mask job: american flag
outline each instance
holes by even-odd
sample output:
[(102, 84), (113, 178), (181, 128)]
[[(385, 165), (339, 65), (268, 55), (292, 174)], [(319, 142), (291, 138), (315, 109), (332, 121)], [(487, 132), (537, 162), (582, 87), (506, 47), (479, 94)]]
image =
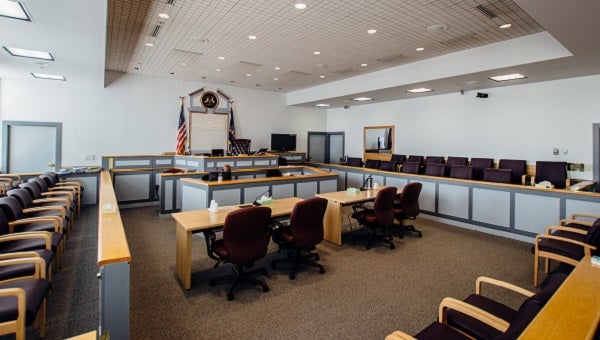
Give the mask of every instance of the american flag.
[(185, 154), (185, 150), (187, 141), (187, 130), (185, 121), (183, 100), (181, 106), (179, 118), (178, 130), (177, 139), (176, 154)]
[(235, 129), (234, 120), (233, 109), (231, 106), (230, 112), (230, 116), (228, 134), (228, 150), (230, 153), (232, 152), (233, 144), (236, 138), (235, 135)]

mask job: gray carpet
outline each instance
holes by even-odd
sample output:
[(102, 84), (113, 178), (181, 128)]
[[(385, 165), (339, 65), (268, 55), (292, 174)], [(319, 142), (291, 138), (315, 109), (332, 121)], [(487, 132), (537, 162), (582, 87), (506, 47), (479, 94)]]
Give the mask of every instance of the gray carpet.
[[(271, 290), (265, 294), (258, 288), (244, 285), (236, 292), (234, 301), (226, 301), (227, 284), (208, 286), (208, 277), (229, 272), (228, 264), (212, 271), (213, 261), (207, 257), (203, 238), (194, 237), (192, 288), (184, 291), (175, 275), (175, 222), (170, 218), (158, 219), (156, 207), (120, 210), (133, 257), (131, 267), (131, 305), (130, 326), (132, 339), (238, 339), (382, 339), (397, 328), (413, 334), (436, 319), (439, 302), (446, 296), (463, 298), (474, 291), (474, 283), (477, 276), (484, 275), (502, 279), (532, 290), (533, 257), (529, 251), (529, 244), (451, 226), (419, 217), (415, 224), (423, 233), (423, 238), (408, 236), (401, 240), (395, 239), (396, 249), (379, 246), (367, 251), (361, 244), (345, 233), (344, 245), (340, 247), (324, 242), (318, 248), (326, 273), (322, 275), (312, 267), (298, 272), (296, 280), (289, 280), (285, 268), (270, 269), (265, 278)], [(78, 220), (68, 243), (63, 268), (54, 275), (52, 296), (48, 300), (47, 339), (62, 339), (96, 329), (98, 324), (97, 243), (97, 208), (86, 208)], [(522, 301), (521, 297), (488, 290), (495, 297), (515, 307)], [(268, 257), (258, 265), (268, 265), (272, 259), (286, 256), (272, 245)], [(27, 339), (38, 339), (38, 333), (29, 326)]]
[[(131, 339), (167, 338), (226, 339), (240, 338), (259, 339), (382, 339), (397, 328), (413, 334), (436, 319), (438, 304), (444, 296), (463, 298), (473, 292), (476, 277), (484, 275), (508, 281), (532, 290), (532, 256), (529, 250), (529, 244), (459, 228), (421, 218), (416, 221), (417, 228), (423, 231), (423, 238), (408, 236), (402, 240), (396, 239), (396, 250), (382, 246), (367, 250), (349, 237), (345, 237), (343, 247), (338, 247), (325, 242), (317, 248), (327, 272), (321, 276), (316, 269), (309, 268), (298, 273), (296, 280), (289, 280), (285, 269), (271, 269), (265, 278), (271, 290), (265, 294), (258, 288), (247, 286), (236, 292), (234, 301), (226, 301), (227, 284), (210, 287), (207, 278), (232, 270), (226, 265), (216, 270), (211, 269), (215, 262), (206, 256), (204, 239), (194, 237), (192, 288), (188, 291), (184, 290), (175, 276), (175, 222), (170, 218), (158, 219), (155, 208), (122, 209), (122, 216), (132, 253)], [(267, 258), (257, 265), (268, 265), (272, 259), (286, 256), (273, 246)], [(516, 306), (522, 301), (521, 297), (497, 293), (496, 297)]]

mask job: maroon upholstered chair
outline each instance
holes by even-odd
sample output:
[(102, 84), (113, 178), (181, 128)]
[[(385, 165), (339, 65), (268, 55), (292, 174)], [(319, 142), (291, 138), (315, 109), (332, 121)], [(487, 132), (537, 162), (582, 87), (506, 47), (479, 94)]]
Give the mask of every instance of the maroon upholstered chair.
[(510, 183), (515, 184), (525, 184), (524, 176), (526, 175), (526, 161), (524, 160), (504, 159), (500, 159), (498, 169), (511, 169), (511, 179)]
[(379, 170), (396, 172), (395, 171), (397, 170), (397, 162), (393, 161), (380, 161), (379, 166)]
[(393, 154), (392, 155), (390, 161), (394, 161), (395, 162), (399, 165), (403, 164), (406, 160), (406, 156), (405, 155)]
[(470, 180), (473, 179), (473, 174), (474, 168), (470, 166), (464, 165), (452, 165), (451, 167), (450, 165), (450, 170), (449, 177), (454, 178), (462, 179), (466, 179)]
[(533, 183), (538, 183), (544, 181), (548, 181), (554, 185), (554, 188), (561, 189), (566, 188), (567, 184), (567, 162), (540, 161), (536, 161), (536, 171), (535, 176), (533, 179)]
[(209, 282), (212, 287), (217, 281), (226, 280), (233, 280), (227, 294), (228, 301), (234, 299), (233, 291), (240, 282), (245, 281), (261, 286), (264, 292), (269, 292), (269, 287), (265, 282), (256, 279), (250, 276), (260, 271), (266, 274), (266, 268), (259, 268), (247, 271), (243, 268), (254, 266), (255, 262), (265, 257), (267, 253), (267, 249), (270, 237), (269, 233), (269, 229), (271, 221), (271, 208), (263, 206), (256, 206), (235, 210), (227, 214), (224, 223), (222, 239), (216, 240), (212, 240), (208, 250), (210, 255), (218, 261), (215, 267), (221, 262), (231, 263), (234, 268), (234, 273), (229, 275), (211, 278)]
[(444, 157), (442, 156), (427, 156), (425, 159), (425, 164), (444, 164)]
[(412, 182), (405, 185), (403, 188), (399, 198), (393, 207), (394, 211), (394, 216), (399, 222), (399, 234), (402, 238), (404, 231), (406, 231), (415, 233), (418, 237), (422, 237), (422, 232), (415, 229), (414, 225), (405, 225), (403, 221), (407, 219), (411, 220), (415, 220), (420, 213), (419, 200), (420, 193), (422, 189), (422, 183), (416, 182)]
[(493, 168), (493, 159), (491, 158), (471, 158), (470, 166), (474, 167), (473, 168), (473, 179), (478, 180), (483, 180), (484, 174), (484, 169), (489, 168)]
[(425, 175), (442, 177), (445, 175), (446, 171), (446, 165), (442, 163), (426, 163), (425, 168)]
[(9, 334), (15, 334), (17, 339), (25, 339), (25, 327), (35, 322), (39, 329), (40, 337), (44, 338), (46, 331), (45, 326), (46, 322), (45, 313), (45, 300), (51, 288), (51, 283), (46, 277), (46, 273), (44, 260), (38, 257), (26, 257), (22, 258), (5, 259), (0, 261), (0, 268), (7, 266), (24, 265), (34, 264), (34, 270), (33, 274), (26, 274), (19, 277), (4, 281), (0, 281), (0, 323), (2, 326), (0, 335)]
[(407, 161), (402, 165), (401, 170), (402, 173), (419, 174), (420, 172), (420, 170), (421, 164), (417, 162), (411, 162)]
[(347, 157), (346, 164), (347, 166), (362, 167), (363, 164), (362, 159), (363, 158), (353, 157)]
[(372, 244), (378, 241), (386, 243), (390, 246), (390, 249), (394, 249), (395, 247), (391, 236), (377, 234), (377, 229), (382, 229), (383, 232), (393, 224), (394, 216), (393, 204), (397, 189), (396, 187), (386, 187), (379, 190), (372, 208), (368, 208), (362, 205), (357, 205), (353, 206), (354, 213), (351, 216), (356, 219), (360, 225), (364, 226), (367, 231), (367, 240), (365, 244), (366, 249), (370, 249)]
[(534, 285), (538, 285), (538, 269), (540, 257), (545, 259), (545, 272), (549, 272), (550, 260), (555, 260), (575, 267), (583, 257), (600, 254), (600, 218), (594, 222), (594, 224), (587, 230), (557, 226), (547, 227), (547, 234), (538, 234), (535, 239), (534, 250)]
[(280, 250), (285, 248), (289, 250), (288, 257), (284, 259), (276, 259), (271, 262), (271, 265), (274, 269), (278, 263), (292, 262), (293, 265), (289, 273), (289, 278), (293, 280), (296, 276), (296, 272), (300, 264), (307, 264), (319, 268), (319, 273), (323, 274), (325, 270), (323, 266), (315, 262), (320, 259), (318, 253), (312, 252), (318, 244), (322, 242), (324, 234), (323, 220), (327, 205), (327, 199), (315, 197), (296, 203), (292, 211), (288, 225), (279, 228), (273, 231), (272, 236), (273, 241), (280, 246)]
[[(434, 322), (413, 337), (420, 340), (455, 339), (459, 340), (476, 339), (489, 339), (500, 340), (517, 339), (519, 336), (537, 315), (567, 277), (562, 272), (552, 275), (538, 293), (529, 292), (524, 289), (500, 281), (483, 278), (478, 279), (478, 286), (481, 279), (498, 284), (505, 288), (512, 289), (529, 297), (519, 306), (518, 310), (514, 310), (491, 299), (475, 294), (462, 301), (451, 298), (444, 298), (440, 303), (438, 321)], [(399, 330), (387, 336), (385, 340), (391, 340), (412, 338)]]
[(449, 156), (448, 158), (447, 156), (447, 160), (446, 164), (450, 166), (455, 165), (467, 165), (468, 163), (468, 158), (466, 157), (459, 157)]
[(381, 161), (372, 159), (367, 159), (365, 163), (365, 168), (369, 168), (376, 169), (379, 167), (379, 162)]
[(501, 169), (487, 168), (485, 169), (484, 170), (484, 174), (483, 179), (484, 181), (500, 183), (507, 183), (507, 184), (511, 183), (512, 170), (508, 169)]

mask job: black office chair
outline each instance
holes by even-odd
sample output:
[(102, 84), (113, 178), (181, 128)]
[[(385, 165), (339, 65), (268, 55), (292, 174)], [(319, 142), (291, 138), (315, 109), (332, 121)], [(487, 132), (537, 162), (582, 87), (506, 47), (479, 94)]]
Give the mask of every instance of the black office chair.
[(372, 244), (377, 241), (380, 241), (389, 244), (391, 250), (395, 248), (395, 246), (391, 236), (377, 234), (377, 229), (381, 228), (385, 232), (387, 228), (393, 224), (394, 218), (394, 212), (393, 205), (396, 194), (397, 187), (386, 187), (378, 191), (373, 207), (374, 208), (368, 208), (362, 205), (353, 206), (354, 213), (351, 216), (356, 219), (360, 225), (364, 226), (367, 231), (367, 240), (365, 245), (366, 249), (370, 249)]
[(254, 263), (266, 256), (270, 237), (269, 230), (271, 219), (271, 208), (263, 206), (256, 206), (235, 210), (227, 214), (224, 223), (222, 239), (216, 239), (213, 234), (209, 234), (208, 251), (210, 257), (217, 260), (215, 268), (222, 262), (227, 262), (233, 265), (234, 274), (211, 278), (209, 282), (211, 286), (222, 280), (233, 280), (227, 294), (227, 299), (231, 301), (234, 297), (233, 292), (237, 285), (243, 281), (249, 282), (262, 287), (264, 292), (268, 292), (270, 287), (264, 282), (250, 276), (260, 271), (266, 274), (266, 268), (259, 268), (248, 271), (244, 271), (244, 267), (252, 267)]
[(422, 232), (418, 230), (412, 225), (405, 225), (403, 220), (407, 219), (414, 220), (420, 214), (419, 198), (422, 187), (422, 183), (416, 182), (411, 182), (404, 186), (399, 196), (399, 200), (393, 205), (394, 214), (394, 218), (399, 221), (399, 236), (403, 238), (403, 232), (406, 231), (415, 233), (418, 237), (422, 237)]
[(293, 262), (293, 265), (289, 273), (289, 279), (294, 279), (299, 265), (303, 263), (319, 268), (319, 273), (323, 274), (325, 270), (323, 266), (315, 262), (320, 259), (318, 253), (312, 252), (323, 239), (324, 234), (323, 227), (323, 220), (327, 205), (327, 199), (315, 197), (296, 203), (292, 211), (288, 225), (275, 229), (272, 234), (272, 238), (275, 243), (279, 245), (280, 250), (284, 248), (289, 249), (288, 258), (284, 259), (276, 259), (271, 262), (271, 265), (274, 269), (278, 263)]

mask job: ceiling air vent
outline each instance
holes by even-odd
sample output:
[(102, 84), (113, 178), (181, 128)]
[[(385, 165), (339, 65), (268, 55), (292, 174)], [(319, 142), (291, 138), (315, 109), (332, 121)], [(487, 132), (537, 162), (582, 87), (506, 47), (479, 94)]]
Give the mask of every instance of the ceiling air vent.
[(497, 15), (491, 10), (487, 8), (482, 5), (479, 5), (475, 7), (478, 10), (483, 14), (487, 16), (488, 18), (492, 19), (497, 17)]
[(152, 37), (157, 37), (162, 26), (160, 25), (156, 25), (151, 34)]

